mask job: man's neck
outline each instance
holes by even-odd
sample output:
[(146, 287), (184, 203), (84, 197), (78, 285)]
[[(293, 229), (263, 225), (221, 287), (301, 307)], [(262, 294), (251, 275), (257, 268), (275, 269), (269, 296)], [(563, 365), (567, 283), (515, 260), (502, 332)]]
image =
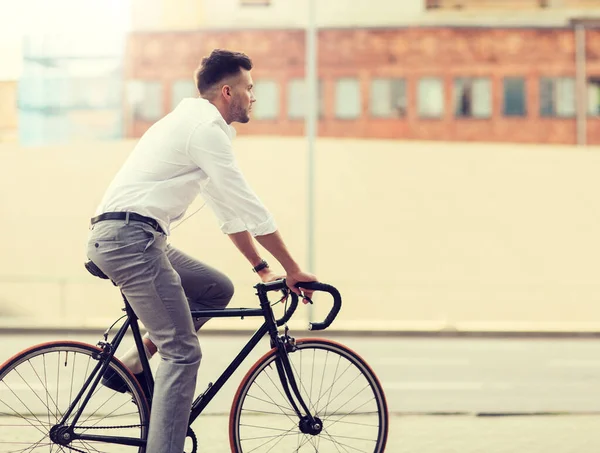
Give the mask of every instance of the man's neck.
[(200, 96), (201, 98), (206, 100), (214, 106), (219, 112), (227, 124), (230, 125), (231, 123), (227, 116), (227, 110), (225, 106), (223, 104), (207, 98)]

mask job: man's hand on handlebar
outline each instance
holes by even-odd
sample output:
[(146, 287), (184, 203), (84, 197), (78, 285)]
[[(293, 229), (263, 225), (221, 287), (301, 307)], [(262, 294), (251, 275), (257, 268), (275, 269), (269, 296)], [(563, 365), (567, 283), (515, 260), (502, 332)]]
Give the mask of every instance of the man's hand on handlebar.
[(319, 281), (315, 275), (298, 270), (294, 272), (289, 272), (286, 276), (286, 283), (290, 290), (302, 297), (305, 304), (309, 302), (309, 300), (305, 299), (304, 296), (309, 299), (311, 299), (314, 291), (312, 290), (302, 290), (302, 286), (296, 287), (296, 284), (303, 282), (314, 282)]

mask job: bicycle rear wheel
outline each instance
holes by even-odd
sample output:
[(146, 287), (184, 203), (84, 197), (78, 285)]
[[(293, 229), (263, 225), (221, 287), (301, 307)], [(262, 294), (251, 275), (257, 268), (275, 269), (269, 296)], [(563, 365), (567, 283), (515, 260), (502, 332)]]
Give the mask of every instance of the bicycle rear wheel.
[(338, 343), (323, 339), (303, 339), (297, 341), (295, 351), (287, 353), (302, 397), (314, 416), (322, 421), (322, 430), (315, 434), (305, 433), (300, 426), (299, 420), (283, 391), (276, 366), (276, 349), (272, 350), (257, 361), (241, 382), (233, 402), (230, 418), (230, 442), (232, 453), (289, 452), (317, 452), (324, 453), (357, 452), (380, 453), (384, 451), (388, 432), (388, 412), (384, 393), (376, 376), (363, 359), (350, 349)]
[[(34, 346), (14, 356), (0, 367), (0, 453), (49, 451), (53, 452), (118, 453), (144, 453), (145, 447), (118, 444), (87, 440), (74, 440), (66, 445), (59, 445), (51, 440), (51, 429), (57, 425), (67, 411), (98, 363), (98, 354), (102, 349), (83, 343), (68, 341), (59, 341)], [(109, 365), (126, 383), (128, 391), (124, 393), (115, 392), (99, 383), (82, 412), (73, 430), (75, 434), (124, 437), (142, 441), (146, 440), (148, 427), (149, 411), (146, 399), (136, 380), (120, 362), (113, 358)], [(64, 424), (69, 425), (82, 403), (83, 397)]]

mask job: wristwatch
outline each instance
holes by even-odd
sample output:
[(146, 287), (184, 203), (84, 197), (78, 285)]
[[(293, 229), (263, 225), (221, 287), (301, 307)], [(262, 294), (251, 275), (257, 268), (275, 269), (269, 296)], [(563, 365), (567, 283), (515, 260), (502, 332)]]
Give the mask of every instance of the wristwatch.
[(260, 263), (253, 268), (253, 271), (257, 273), (262, 270), (269, 267), (268, 263), (263, 259)]

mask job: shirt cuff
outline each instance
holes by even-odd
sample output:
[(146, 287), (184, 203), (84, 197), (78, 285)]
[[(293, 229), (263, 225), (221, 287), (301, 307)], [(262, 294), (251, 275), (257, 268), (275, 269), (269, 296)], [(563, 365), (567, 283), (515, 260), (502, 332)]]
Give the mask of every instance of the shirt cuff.
[(233, 220), (222, 223), (220, 228), (223, 233), (228, 234), (232, 234), (247, 230), (246, 226), (241, 219), (233, 219)]
[(269, 217), (266, 221), (260, 224), (246, 227), (253, 237), (258, 236), (274, 233), (278, 229), (272, 217)]

